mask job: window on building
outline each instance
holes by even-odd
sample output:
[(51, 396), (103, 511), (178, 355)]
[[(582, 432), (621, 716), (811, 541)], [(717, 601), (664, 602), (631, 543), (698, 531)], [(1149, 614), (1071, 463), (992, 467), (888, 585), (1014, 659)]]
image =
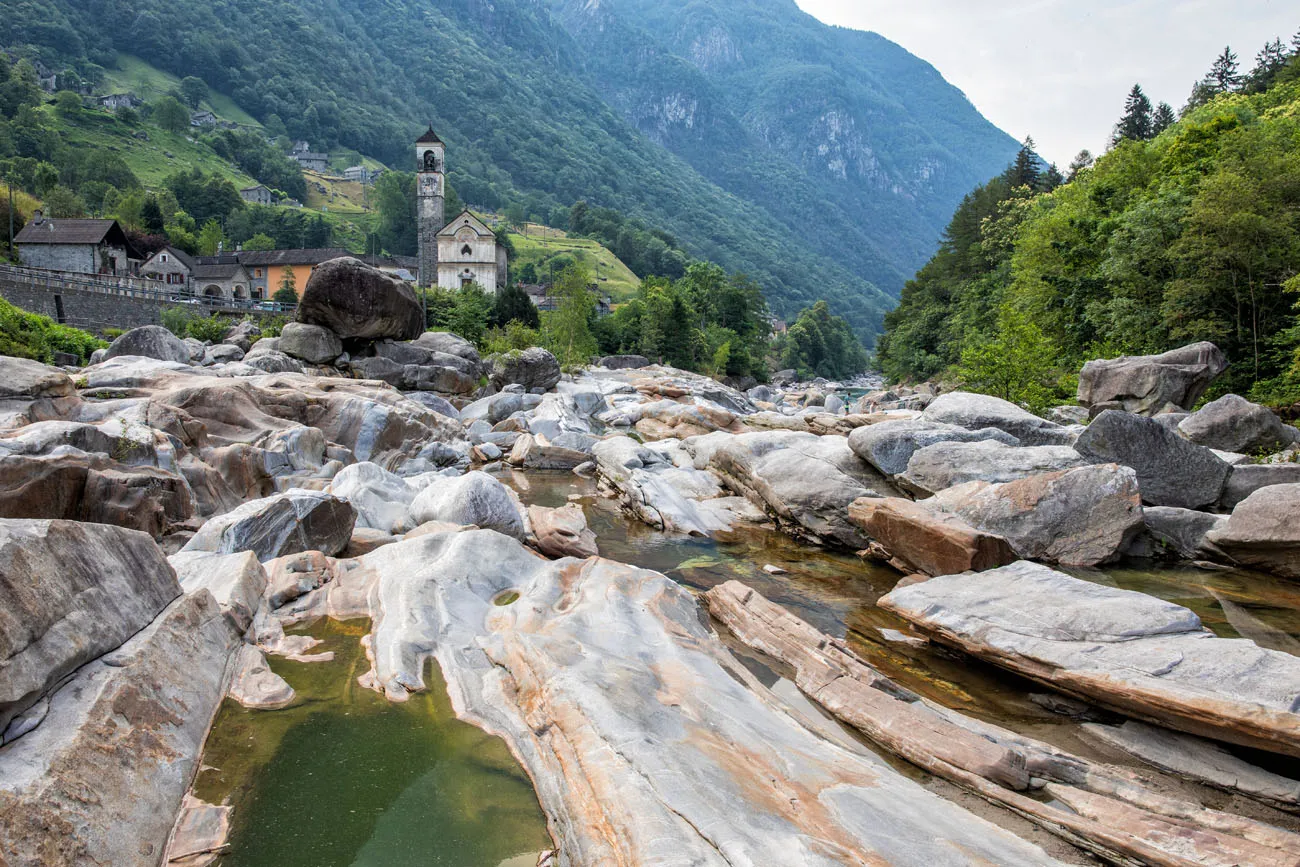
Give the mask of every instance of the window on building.
[(160, 261), (164, 263), (168, 263), (169, 259), (167, 254), (162, 254), (160, 257)]
[(470, 245), (467, 244), (462, 247), (461, 254), (464, 256), (468, 256), (472, 255), (472, 249)]

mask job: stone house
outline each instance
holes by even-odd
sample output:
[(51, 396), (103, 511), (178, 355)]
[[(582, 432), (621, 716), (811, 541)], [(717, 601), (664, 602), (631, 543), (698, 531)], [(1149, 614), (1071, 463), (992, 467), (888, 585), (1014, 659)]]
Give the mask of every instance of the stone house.
[(140, 276), (161, 282), (168, 290), (173, 290), (179, 293), (190, 293), (194, 291), (193, 278), (196, 262), (190, 255), (179, 249), (168, 246), (151, 255), (140, 268)]
[(276, 203), (276, 196), (269, 188), (262, 184), (240, 189), (241, 198), (247, 202), (260, 205), (272, 205)]
[(357, 165), (346, 168), (343, 173), (343, 177), (347, 180), (363, 184), (370, 184), (378, 173), (373, 173), (367, 168), (361, 165)]
[(120, 93), (100, 97), (96, 100), (99, 106), (111, 111), (121, 108), (135, 109), (143, 104), (143, 100), (130, 93)]
[(493, 231), (467, 209), (437, 232), (437, 283), (440, 288), (454, 290), (476, 283), (490, 295), (506, 285), (508, 264), (506, 249), (499, 244)]
[(240, 251), (231, 255), (248, 271), (251, 297), (258, 299), (270, 299), (280, 287), (288, 270), (293, 272), (295, 288), (300, 296), (314, 267), (324, 261), (353, 255), (348, 251), (338, 248), (321, 248), (265, 251)]
[(314, 152), (306, 150), (297, 150), (297, 145), (305, 145), (305, 142), (298, 142), (295, 146), (295, 150), (290, 153), (290, 158), (296, 161), (302, 169), (323, 173), (328, 171), (328, 153)]
[(249, 271), (239, 262), (237, 254), (219, 254), (215, 256), (200, 257), (195, 260), (192, 277), (194, 293), (200, 296), (238, 300), (256, 299), (264, 296), (253, 295)]
[(117, 220), (46, 218), (38, 210), (32, 220), (14, 237), (21, 264), (26, 267), (57, 271), (118, 276), (131, 276), (144, 257), (133, 247)]
[(190, 123), (192, 127), (215, 126), (218, 124), (218, 120), (214, 113), (208, 110), (201, 110), (191, 114)]

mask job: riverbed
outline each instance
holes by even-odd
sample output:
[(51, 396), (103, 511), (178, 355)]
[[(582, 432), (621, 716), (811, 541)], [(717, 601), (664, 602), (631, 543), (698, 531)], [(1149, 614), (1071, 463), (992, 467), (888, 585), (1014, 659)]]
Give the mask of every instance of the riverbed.
[[(500, 740), (456, 719), (435, 663), (427, 676), (430, 689), (396, 705), (356, 683), (368, 666), (359, 641), (369, 628), (367, 621), (317, 621), (298, 630), (323, 640), (336, 657), (329, 663), (297, 663), (272, 657), (271, 665), (299, 694), (293, 705), (278, 711), (250, 711), (226, 700), (208, 741), (194, 793), (206, 801), (234, 805), (229, 849), (220, 862), (228, 867), (275, 865), (437, 865), (530, 867), (552, 843), (528, 777)], [(905, 622), (874, 605), (900, 578), (896, 571), (853, 555), (810, 546), (770, 529), (752, 528), (709, 539), (666, 534), (629, 519), (589, 481), (568, 473), (512, 473), (501, 476), (525, 503), (556, 507), (572, 501), (582, 505), (603, 557), (662, 572), (685, 586), (701, 592), (731, 579), (740, 580), (828, 634), (844, 639), (860, 656), (903, 685), (940, 703), (1097, 760), (1133, 764), (1084, 735), (1079, 721), (1098, 716), (1019, 677), (917, 639)], [(1071, 570), (1081, 578), (1159, 596), (1195, 610), (1207, 627), (1224, 637), (1248, 637), (1263, 646), (1300, 655), (1300, 589), (1264, 575), (1137, 563), (1104, 570)], [(913, 779), (1075, 864), (1097, 862), (1043, 831), (890, 757), (889, 761)], [(1190, 792), (1209, 806), (1227, 806), (1297, 830), (1294, 817), (1172, 778), (1168, 786)], [(762, 682), (793, 701), (802, 700), (792, 685), (760, 659), (738, 649), (737, 654)]]

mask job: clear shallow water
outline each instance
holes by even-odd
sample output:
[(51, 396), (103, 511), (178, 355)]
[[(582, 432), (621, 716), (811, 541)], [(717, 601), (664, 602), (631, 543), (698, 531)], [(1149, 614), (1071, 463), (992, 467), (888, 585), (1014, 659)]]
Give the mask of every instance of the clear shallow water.
[[(226, 867), (329, 867), (333, 865), (431, 865), (532, 867), (536, 853), (551, 846), (531, 783), (501, 741), (455, 719), (436, 665), (427, 679), (431, 690), (395, 706), (354, 682), (368, 666), (358, 644), (369, 623), (322, 621), (305, 629), (337, 654), (333, 663), (298, 664), (272, 657), (271, 664), (300, 694), (295, 706), (279, 711), (247, 711), (227, 700), (209, 739), (195, 793), (206, 801), (234, 803), (230, 854), (220, 861)], [(1126, 763), (1082, 735), (1078, 723), (1033, 701), (1046, 690), (1010, 673), (932, 644), (917, 646), (885, 640), (881, 629), (910, 633), (905, 622), (874, 605), (898, 581), (898, 573), (847, 554), (817, 549), (770, 531), (746, 530), (715, 540), (666, 535), (622, 516), (615, 503), (598, 496), (594, 484), (566, 472), (503, 475), (526, 503), (556, 507), (575, 500), (583, 506), (603, 556), (664, 573), (698, 592), (732, 579), (741, 580), (824, 631), (847, 640), (857, 653), (901, 684), (940, 703), (1092, 758)], [(1300, 655), (1300, 586), (1255, 573), (1143, 566), (1074, 571), (1081, 578), (1156, 595), (1193, 609), (1219, 636), (1251, 638), (1261, 645)], [(1003, 825), (1008, 821), (980, 802), (891, 757), (901, 772)], [(1080, 864), (1049, 836), (1013, 823), (1013, 830)], [(760, 679), (797, 697), (795, 688), (769, 671)], [(790, 574), (773, 576), (762, 570), (767, 563), (782, 567)], [(1202, 791), (1208, 806), (1227, 797)], [(762, 669), (762, 660), (747, 659), (750, 668)]]
[(318, 622), (303, 631), (326, 641), (318, 650), (334, 650), (333, 663), (296, 663), (272, 657), (269, 664), (299, 692), (294, 705), (278, 711), (248, 711), (227, 699), (207, 743), (194, 793), (209, 803), (234, 803), (229, 853), (219, 861), (223, 867), (494, 867), (504, 864), (533, 867), (538, 853), (552, 846), (531, 782), (501, 740), (455, 718), (437, 664), (428, 672), (429, 690), (397, 705), (356, 684), (355, 678), (368, 667), (358, 641), (369, 629), (368, 621)]

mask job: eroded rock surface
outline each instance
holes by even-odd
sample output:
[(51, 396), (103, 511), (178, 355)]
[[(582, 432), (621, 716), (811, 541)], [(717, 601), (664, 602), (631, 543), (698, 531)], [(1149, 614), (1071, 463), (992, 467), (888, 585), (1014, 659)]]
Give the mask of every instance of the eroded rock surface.
[(1041, 565), (1024, 561), (977, 575), (951, 575), (896, 589), (877, 604), (902, 616), (933, 638), (1076, 696), (1146, 720), (1210, 738), (1300, 757), (1300, 657), (1260, 648), (1249, 640), (1216, 638), (1189, 609), (1147, 595), (1086, 582)]
[(1235, 507), (1228, 521), (1207, 533), (1207, 540), (1241, 563), (1257, 567), (1293, 580), (1300, 580), (1300, 484), (1285, 484), (1266, 487), (1256, 491)]
[(228, 513), (209, 520), (184, 547), (185, 552), (233, 553), (250, 550), (262, 562), (289, 554), (315, 550), (331, 555), (341, 552), (349, 542), (356, 518), (356, 512), (347, 502), (323, 492), (297, 489), (271, 497), (247, 503)]
[(1008, 401), (987, 395), (962, 392), (952, 392), (933, 399), (923, 412), (923, 418), (927, 421), (953, 425), (974, 431), (992, 428), (1001, 430), (1018, 439), (1022, 446), (1071, 445), (1075, 435), (1068, 429), (1039, 417)]
[(297, 322), (325, 327), (343, 340), (415, 339), (424, 331), (424, 318), (421, 306), (410, 286), (375, 269), (354, 258), (346, 257), (324, 262), (316, 266), (306, 284), (297, 309)]
[(1202, 342), (1153, 356), (1122, 357), (1114, 359), (1089, 361), (1083, 367), (1079, 377), (1078, 400), (1080, 404), (1092, 408), (1094, 416), (1107, 409), (1116, 409), (1147, 416), (1153, 416), (1165, 412), (1190, 409), (1210, 385), (1228, 366), (1221, 351), (1211, 343)]
[[(1042, 851), (920, 788), (863, 748), (818, 736), (749, 674), (705, 627), (690, 593), (661, 575), (599, 559), (546, 561), (499, 533), (475, 532), (425, 535), (366, 555), (363, 566), (377, 575), (379, 604), (372, 640), (375, 668), (366, 682), (396, 698), (422, 687), (425, 659), (437, 657), (458, 714), (504, 737), (532, 776), (560, 849), (560, 864), (654, 863), (827, 865), (849, 863), (932, 864), (1053, 864)], [(509, 592), (520, 596), (504, 607), (492, 603)]]

